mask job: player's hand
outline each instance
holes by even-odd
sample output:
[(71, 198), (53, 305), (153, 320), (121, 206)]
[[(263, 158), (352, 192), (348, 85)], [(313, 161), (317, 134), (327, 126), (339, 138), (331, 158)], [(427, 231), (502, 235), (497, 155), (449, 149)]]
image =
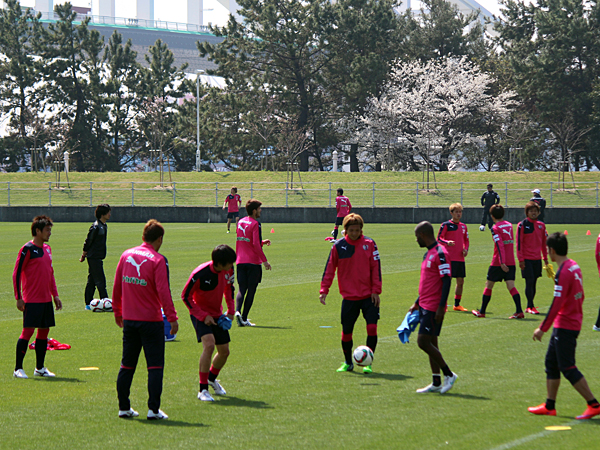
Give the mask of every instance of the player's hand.
[(371, 296), (372, 304), (373, 302), (374, 306), (379, 307), (380, 303), (380, 299), (379, 294), (375, 293), (372, 293)]
[(177, 320), (173, 322), (169, 322), (171, 328), (170, 333), (172, 335), (176, 335), (178, 331), (179, 325), (178, 327), (178, 322)]
[(436, 312), (435, 317), (435, 322), (438, 324), (442, 323), (445, 313), (445, 306), (439, 306)]
[(262, 241), (262, 245), (270, 246), (271, 244), (271, 243), (270, 239), (265, 239), (263, 240)]
[(507, 265), (505, 264), (501, 264), (501, 266), (500, 266), (503, 271), (505, 272), (509, 272), (509, 269)]
[(271, 270), (272, 268), (269, 262), (267, 261), (266, 260), (263, 264), (266, 270)]
[(118, 327), (123, 328), (123, 319), (124, 318), (115, 316), (115, 321)]
[(326, 305), (326, 300), (327, 294), (320, 294), (319, 298), (320, 302), (324, 305)]
[(226, 208), (226, 206), (223, 206), (222, 209), (225, 210)]
[(463, 257), (466, 257), (468, 255), (468, 251), (467, 249), (463, 249)]
[(209, 315), (207, 315), (204, 320), (205, 325), (209, 326), (214, 325), (216, 325), (216, 323), (213, 317)]
[(533, 340), (536, 341), (536, 340), (541, 342), (542, 336), (543, 338), (544, 332), (539, 328), (537, 328), (534, 332), (533, 336)]
[(412, 314), (415, 310), (418, 310), (418, 306), (419, 307), (417, 303), (416, 302), (412, 304), (408, 311), (408, 312)]
[(16, 306), (19, 311), (23, 312), (25, 308), (25, 304), (23, 300), (22, 299), (18, 299), (16, 302)]
[(233, 322), (234, 316), (233, 314), (228, 314), (226, 315), (229, 320)]
[(84, 262), (84, 261), (86, 257), (86, 253), (84, 251), (84, 255), (83, 253), (79, 260), (80, 262)]
[(544, 261), (544, 263), (547, 267), (548, 263), (548, 260), (546, 259)]
[(447, 240), (447, 245), (450, 246), (455, 246), (456, 242), (455, 244), (455, 241), (449, 240), (448, 242)]
[(55, 310), (57, 310), (57, 311), (62, 309), (62, 303), (59, 297), (57, 295), (55, 298), (54, 296)]
[(520, 261), (519, 264), (520, 269), (523, 270), (525, 269), (525, 263), (524, 261)]

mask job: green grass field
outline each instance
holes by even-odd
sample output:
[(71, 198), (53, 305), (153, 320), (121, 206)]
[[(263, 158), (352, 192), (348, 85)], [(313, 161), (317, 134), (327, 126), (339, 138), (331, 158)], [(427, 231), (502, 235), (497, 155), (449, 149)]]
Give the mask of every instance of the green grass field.
[[(557, 401), (558, 417), (536, 417), (525, 409), (545, 401), (544, 357), (549, 335), (541, 343), (532, 341), (532, 333), (542, 318), (530, 316), (520, 321), (507, 320), (515, 307), (504, 285), (496, 285), (486, 320), (451, 311), (446, 317), (439, 344), (447, 361), (460, 378), (448, 394), (417, 395), (414, 390), (431, 382), (427, 356), (416, 347), (416, 334), (408, 345), (401, 344), (395, 331), (417, 294), (420, 262), (424, 253), (415, 242), (412, 225), (366, 225), (365, 233), (378, 243), (384, 275), (379, 340), (372, 374), (335, 373), (343, 359), (340, 344), (340, 298), (335, 285), (325, 307), (318, 302), (319, 282), (330, 246), (322, 240), (331, 230), (330, 225), (294, 224), (263, 224), (274, 244), (265, 250), (274, 271), (265, 272), (250, 316), (257, 328), (232, 328), (231, 356), (219, 378), (229, 394), (210, 405), (196, 399), (198, 384), (198, 360), (201, 350), (179, 293), (193, 268), (208, 259), (212, 248), (218, 243), (234, 244), (234, 234), (227, 235), (223, 224), (167, 224), (163, 252), (170, 260), (172, 292), (180, 318), (180, 331), (175, 342), (167, 343), (162, 408), (171, 418), (158, 424), (144, 419), (118, 420), (115, 383), (120, 361), (121, 333), (111, 314), (85, 312), (82, 300), (88, 265), (77, 262), (88, 223), (56, 223), (51, 239), (57, 283), (65, 310), (56, 314), (57, 325), (49, 336), (72, 345), (72, 350), (49, 352), (45, 364), (58, 375), (55, 379), (33, 379), (34, 351), (27, 353), (24, 367), (31, 379), (13, 379), (15, 344), (21, 330), (21, 314), (15, 307), (10, 276), (18, 250), (30, 237), (28, 223), (2, 223), (3, 244), (0, 250), (0, 336), (1, 340), (0, 405), (0, 448), (13, 449), (135, 448), (144, 449), (202, 448), (299, 449), (326, 448), (411, 449), (597, 449), (600, 418), (578, 422), (573, 419), (585, 409), (585, 403), (565, 380)], [(584, 325), (579, 340), (577, 362), (596, 395), (600, 396), (599, 334), (591, 330), (600, 304), (599, 283), (593, 252), (597, 228), (586, 237), (587, 226), (569, 226), (570, 256), (581, 264), (587, 296), (584, 306)], [(479, 307), (492, 248), (491, 237), (471, 225), (472, 248), (468, 260), (463, 305), (470, 309)], [(111, 280), (121, 251), (140, 242), (142, 224), (109, 224), (109, 252), (104, 266)], [(145, 361), (142, 356), (132, 390), (132, 405), (144, 418), (147, 408)], [(538, 282), (537, 307), (546, 312), (552, 299), (553, 282), (545, 277)], [(362, 345), (367, 337), (362, 317), (355, 328), (355, 345)], [(572, 425), (571, 431), (548, 432), (546, 425)], [(78, 369), (88, 366), (98, 366), (100, 371), (85, 372)], [(524, 281), (518, 277), (517, 286), (524, 299)], [(565, 226), (551, 225), (549, 231), (563, 231)]]
[(54, 173), (8, 173), (0, 175), (0, 205), (24, 206), (29, 205), (61, 205), (82, 206), (107, 202), (114, 206), (133, 204), (140, 206), (221, 206), (232, 185), (237, 186), (244, 201), (253, 196), (258, 198), (267, 206), (335, 206), (336, 188), (342, 187), (354, 206), (445, 206), (459, 200), (466, 206), (480, 206), (480, 198), (487, 183), (492, 182), (504, 205), (512, 206), (525, 204), (531, 197), (531, 190), (539, 188), (550, 206), (578, 206), (593, 207), (598, 205), (600, 175), (596, 172), (581, 172), (574, 174), (574, 185), (567, 173), (564, 187), (557, 172), (501, 172), (489, 173), (467, 172), (436, 172), (436, 183), (431, 174), (429, 185), (421, 172), (382, 172), (348, 173), (310, 172), (302, 174), (300, 183), (296, 172), (292, 184), (286, 172), (225, 172), (217, 173), (173, 172), (171, 182), (167, 173), (162, 188), (159, 182), (159, 173), (83, 173), (71, 172), (67, 183), (63, 172), (59, 188)]

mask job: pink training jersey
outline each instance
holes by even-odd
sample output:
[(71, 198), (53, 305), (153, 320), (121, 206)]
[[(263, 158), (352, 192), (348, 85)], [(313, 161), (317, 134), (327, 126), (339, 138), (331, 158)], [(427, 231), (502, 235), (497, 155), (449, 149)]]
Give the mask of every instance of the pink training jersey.
[(239, 204), (241, 204), (241, 196), (237, 194), (229, 194), (226, 198), (226, 202), (228, 206), (228, 211), (229, 213), (234, 212), (239, 212)]
[(580, 331), (581, 329), (583, 315), (582, 310), (582, 305), (585, 298), (582, 281), (582, 275), (579, 265), (573, 260), (568, 258), (560, 267), (555, 277), (555, 283), (554, 296), (551, 307), (546, 317), (539, 328), (546, 333), (552, 325), (557, 328)]
[(15, 265), (13, 273), (13, 283), (15, 298), (17, 300), (21, 299), (26, 303), (44, 303), (51, 302), (53, 297), (58, 296), (54, 275), (51, 250), (50, 246), (44, 243), (42, 247), (38, 247), (31, 240), (20, 249)]
[(352, 206), (350, 200), (345, 196), (340, 196), (336, 197), (336, 203), (337, 217), (344, 217), (349, 214), (352, 208)]
[(161, 306), (169, 322), (177, 321), (177, 315), (173, 303), (170, 290), (168, 260), (159, 253), (147, 242), (137, 247), (126, 250), (121, 256), (116, 271), (113, 292), (113, 309), (115, 317), (121, 317), (125, 320), (155, 322), (163, 321), (161, 310)]
[(419, 287), (419, 297), (418, 302), (420, 307), (429, 311), (436, 312), (442, 300), (443, 277), (451, 277), (451, 268), (450, 259), (446, 248), (436, 243), (426, 252), (421, 267), (421, 273)]
[(540, 260), (540, 254), (545, 261), (548, 258), (546, 242), (547, 236), (546, 228), (544, 223), (536, 220), (533, 221), (527, 218), (518, 223), (517, 234), (517, 257), (520, 262), (527, 260)]
[(193, 316), (202, 322), (209, 315), (216, 321), (222, 314), (223, 310), (222, 305), (223, 297), (225, 297), (228, 310), (226, 314), (231, 315), (235, 314), (234, 293), (234, 270), (217, 272), (214, 268), (213, 262), (209, 261), (197, 267), (190, 276), (182, 292), (182, 299), (190, 311)]
[(494, 251), (491, 266), (499, 266), (502, 264), (509, 266), (515, 266), (514, 243), (513, 228), (511, 223), (505, 220), (495, 223), (491, 230), (494, 242)]
[[(451, 261), (464, 262), (464, 258), (463, 251), (468, 251), (469, 247), (469, 237), (466, 224), (461, 222), (457, 223), (451, 220), (441, 223), (437, 239), (440, 244), (443, 244), (446, 249)], [(455, 245), (451, 246), (448, 245), (448, 241), (454, 241)]]
[(259, 265), (267, 261), (267, 259), (262, 249), (262, 237), (261, 224), (256, 220), (249, 216), (239, 220), (237, 225), (236, 256), (236, 264), (252, 264)]
[(595, 251), (595, 256), (599, 273), (600, 275), (600, 234), (597, 239)]
[(373, 293), (380, 294), (382, 290), (382, 283), (380, 259), (376, 242), (362, 234), (359, 239), (354, 241), (347, 236), (335, 242), (330, 252), (325, 268), (321, 283), (320, 294), (328, 294), (337, 268), (338, 284), (340, 293), (344, 300), (362, 300), (370, 297)]

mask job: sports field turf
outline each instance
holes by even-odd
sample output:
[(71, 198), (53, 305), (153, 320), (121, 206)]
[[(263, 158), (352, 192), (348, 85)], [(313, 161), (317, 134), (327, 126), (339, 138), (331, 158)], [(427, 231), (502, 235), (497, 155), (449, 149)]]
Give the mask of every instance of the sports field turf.
[[(167, 344), (164, 388), (161, 408), (171, 417), (167, 422), (147, 422), (145, 360), (141, 358), (132, 390), (132, 407), (140, 412), (140, 419), (118, 420), (115, 383), (120, 361), (121, 333), (111, 314), (83, 311), (83, 293), (88, 265), (77, 262), (89, 223), (55, 223), (51, 239), (57, 283), (64, 310), (56, 314), (57, 325), (49, 336), (72, 345), (72, 350), (48, 352), (46, 363), (57, 379), (33, 379), (34, 351), (27, 352), (24, 367), (29, 380), (13, 379), (15, 344), (21, 330), (21, 313), (16, 310), (10, 278), (18, 250), (30, 237), (29, 224), (1, 223), (0, 301), (0, 448), (15, 449), (141, 448), (146, 449), (200, 448), (261, 448), (478, 449), (598, 449), (600, 418), (575, 422), (574, 417), (585, 410), (585, 402), (564, 379), (557, 402), (558, 417), (534, 417), (526, 409), (545, 400), (544, 356), (549, 335), (540, 343), (531, 338), (541, 316), (518, 321), (508, 320), (515, 307), (504, 285), (496, 285), (486, 319), (477, 319), (469, 313), (448, 312), (439, 343), (450, 367), (460, 378), (448, 394), (416, 394), (414, 390), (431, 383), (427, 356), (417, 348), (415, 334), (408, 345), (401, 344), (395, 331), (417, 294), (420, 263), (424, 252), (415, 242), (412, 225), (366, 225), (365, 234), (377, 240), (384, 275), (379, 340), (372, 374), (335, 373), (343, 359), (340, 344), (340, 297), (335, 283), (325, 307), (318, 302), (319, 282), (330, 246), (323, 240), (331, 230), (331, 225), (289, 224), (263, 225), (264, 233), (274, 244), (265, 250), (274, 271), (264, 273), (250, 317), (257, 328), (232, 328), (231, 357), (219, 377), (228, 394), (210, 405), (197, 400), (198, 360), (201, 351), (180, 294), (189, 274), (197, 265), (209, 259), (210, 250), (219, 243), (234, 244), (235, 234), (225, 234), (225, 224), (167, 224), (163, 252), (170, 260), (172, 294), (181, 320), (177, 341)], [(600, 397), (599, 333), (591, 331), (600, 303), (598, 274), (592, 252), (599, 229), (592, 229), (592, 236), (585, 236), (588, 226), (569, 226), (570, 255), (582, 266), (586, 296), (583, 328), (579, 340), (577, 361), (596, 396)], [(492, 249), (491, 235), (470, 224), (472, 248), (467, 260), (467, 276), (462, 304), (470, 309), (479, 307)], [(105, 267), (111, 290), (115, 267), (121, 251), (140, 242), (142, 224), (109, 223), (108, 252)], [(551, 301), (553, 282), (546, 277), (538, 282), (537, 306), (546, 313)], [(362, 317), (355, 328), (355, 346), (364, 344), (366, 333)], [(546, 425), (571, 425), (571, 431), (545, 431)], [(525, 302), (523, 279), (517, 278), (517, 286)], [(565, 230), (563, 225), (549, 225), (549, 232)], [(80, 367), (97, 366), (99, 371), (82, 372)]]

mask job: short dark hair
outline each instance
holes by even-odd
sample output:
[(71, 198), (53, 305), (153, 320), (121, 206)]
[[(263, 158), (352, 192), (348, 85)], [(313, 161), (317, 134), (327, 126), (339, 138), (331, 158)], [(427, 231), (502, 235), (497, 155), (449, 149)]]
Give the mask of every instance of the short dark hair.
[(232, 186), (231, 188), (236, 194), (238, 190), (236, 186)]
[(488, 186), (486, 187), (493, 188), (493, 184), (490, 183), (486, 185)]
[(150, 219), (146, 224), (143, 230), (143, 241), (147, 243), (152, 243), (164, 235), (164, 228), (160, 222), (154, 219)]
[(502, 205), (497, 204), (492, 206), (491, 206), (489, 211), (491, 216), (494, 218), (498, 219), (502, 219), (503, 218), (505, 213), (504, 209)]
[(247, 201), (246, 205), (246, 209), (248, 216), (252, 216), (253, 211), (261, 207), (262, 203), (259, 201), (255, 199), (251, 199)]
[(561, 232), (556, 232), (548, 236), (546, 243), (549, 249), (554, 249), (557, 255), (562, 256), (566, 256), (568, 252), (568, 245), (567, 236)]
[(527, 215), (530, 209), (537, 209), (539, 213), (540, 209), (539, 205), (535, 202), (533, 201), (529, 201), (525, 206), (525, 214)]
[(102, 215), (108, 214), (111, 210), (111, 209), (110, 205), (106, 204), (102, 204), (98, 205), (95, 211), (95, 218), (100, 219)]
[(52, 221), (48, 216), (44, 215), (35, 216), (32, 222), (31, 229), (32, 236), (35, 237), (37, 233), (36, 232), (37, 229), (39, 229), (41, 233), (45, 227), (49, 225), (49, 226), (53, 226), (53, 222)]
[(236, 259), (236, 254), (234, 250), (230, 246), (222, 244), (215, 247), (212, 252), (211, 256), (213, 264), (223, 266), (235, 263)]
[(433, 227), (430, 222), (426, 221), (421, 221), (415, 228), (415, 233), (422, 234), (429, 237), (434, 237), (434, 232)]
[(343, 195), (344, 192), (342, 188), (338, 188), (337, 190), (337, 194), (342, 195)]

